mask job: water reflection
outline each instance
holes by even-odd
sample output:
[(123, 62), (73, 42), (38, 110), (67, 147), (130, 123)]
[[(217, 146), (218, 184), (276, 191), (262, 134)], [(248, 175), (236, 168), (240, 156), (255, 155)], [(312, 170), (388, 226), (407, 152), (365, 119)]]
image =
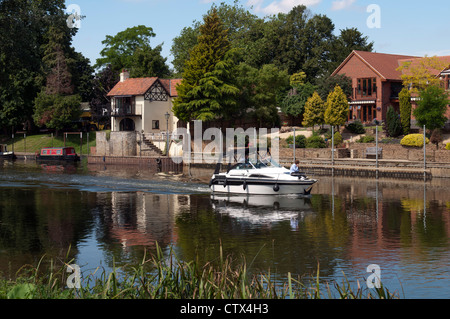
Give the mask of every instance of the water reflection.
[(299, 221), (303, 220), (307, 214), (313, 214), (309, 197), (285, 196), (277, 196), (223, 195), (212, 195), (212, 209), (217, 213), (228, 216), (240, 222), (244, 222), (253, 225), (273, 225), (282, 221), (290, 221), (291, 229), (297, 229)]
[[(0, 272), (9, 275), (25, 264), (34, 264), (45, 254), (63, 259), (71, 246), (70, 254), (86, 271), (100, 266), (111, 267), (114, 262), (117, 266), (140, 262), (144, 254), (153, 253), (157, 242), (164, 249), (173, 246), (180, 258), (207, 262), (218, 259), (221, 244), (224, 253), (246, 259), (252, 271), (265, 270), (282, 276), (288, 272), (301, 275), (314, 273), (319, 265), (322, 279), (333, 280), (342, 277), (342, 271), (350, 278), (367, 278), (366, 267), (373, 263), (381, 265), (385, 285), (400, 289), (400, 281), (408, 297), (450, 296), (450, 280), (447, 274), (450, 269), (450, 201), (448, 197), (449, 180), (435, 180), (431, 182), (321, 177), (310, 198), (283, 196), (216, 196), (207, 192), (207, 186), (190, 181), (175, 174), (161, 175), (138, 169), (122, 169), (116, 172), (110, 168), (79, 166), (76, 172), (56, 171), (51, 174), (41, 166), (0, 166)], [(202, 179), (201, 173), (194, 178)]]

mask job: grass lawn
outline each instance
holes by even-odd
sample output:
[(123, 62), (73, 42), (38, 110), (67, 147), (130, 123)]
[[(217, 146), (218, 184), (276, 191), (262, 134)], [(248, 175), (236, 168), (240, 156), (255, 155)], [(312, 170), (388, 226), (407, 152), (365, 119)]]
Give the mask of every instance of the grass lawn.
[[(52, 138), (51, 134), (45, 134), (31, 135), (24, 138), (23, 134), (16, 134), (14, 141), (11, 138), (1, 144), (7, 144), (9, 152), (13, 150), (13, 142), (14, 144), (14, 152), (18, 153), (22, 152), (33, 153), (37, 152), (46, 147), (64, 147), (64, 135), (62, 132), (60, 136)], [(75, 134), (67, 134), (65, 147), (74, 147), (76, 151), (79, 155), (88, 153), (88, 146), (87, 133), (83, 133), (82, 144), (82, 148), (80, 152), (81, 141), (80, 140), (80, 133)], [(96, 132), (89, 132), (89, 147), (96, 147)]]

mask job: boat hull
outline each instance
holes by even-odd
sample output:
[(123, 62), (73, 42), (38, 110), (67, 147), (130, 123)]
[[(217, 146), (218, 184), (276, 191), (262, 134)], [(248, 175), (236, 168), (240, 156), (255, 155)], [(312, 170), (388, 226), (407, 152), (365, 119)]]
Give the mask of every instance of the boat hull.
[(241, 181), (231, 181), (212, 183), (210, 186), (212, 192), (217, 193), (241, 194), (254, 195), (288, 195), (292, 194), (305, 195), (309, 195), (313, 185), (318, 181), (312, 180), (306, 180), (293, 183), (279, 182)]
[(81, 159), (77, 156), (37, 156), (36, 159), (39, 162), (64, 162), (73, 163), (81, 161), (79, 160)]

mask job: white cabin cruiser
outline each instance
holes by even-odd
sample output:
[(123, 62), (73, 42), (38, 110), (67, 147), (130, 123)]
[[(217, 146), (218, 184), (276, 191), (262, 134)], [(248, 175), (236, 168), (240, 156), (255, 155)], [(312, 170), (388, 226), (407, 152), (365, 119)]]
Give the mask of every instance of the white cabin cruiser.
[(291, 174), (289, 170), (269, 159), (260, 161), (249, 161), (237, 164), (232, 167), (225, 173), (220, 173), (219, 168), (214, 172), (209, 185), (211, 189), (214, 193), (244, 194), (257, 195), (286, 195), (290, 194), (303, 195), (309, 195), (314, 184), (317, 183), (317, 180), (308, 178), (304, 173), (297, 173)]

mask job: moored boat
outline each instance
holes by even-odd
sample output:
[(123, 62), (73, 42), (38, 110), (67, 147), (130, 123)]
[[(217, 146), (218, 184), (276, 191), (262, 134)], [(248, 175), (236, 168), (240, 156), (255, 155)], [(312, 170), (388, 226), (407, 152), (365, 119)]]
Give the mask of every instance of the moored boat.
[(14, 153), (15, 152), (9, 152), (7, 149), (7, 145), (0, 145), (0, 159), (7, 160), (14, 160), (16, 157)]
[(59, 148), (45, 148), (41, 149), (40, 153), (36, 155), (36, 160), (39, 161), (57, 161), (72, 162), (76, 162), (80, 161), (80, 157), (76, 154), (75, 149), (72, 147), (61, 147)]

